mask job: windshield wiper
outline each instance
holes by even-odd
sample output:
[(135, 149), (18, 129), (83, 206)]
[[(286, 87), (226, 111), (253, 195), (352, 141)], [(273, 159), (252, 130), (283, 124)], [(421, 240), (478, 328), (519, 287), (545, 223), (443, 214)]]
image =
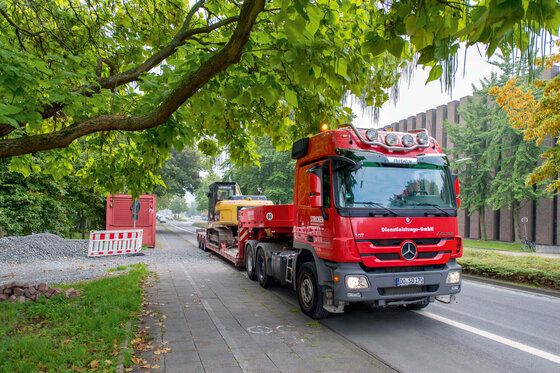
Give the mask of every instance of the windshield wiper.
[(382, 204), (381, 203), (368, 201), (369, 202), (354, 202), (354, 204), (355, 204), (373, 205), (379, 207), (391, 213), (395, 216), (399, 216), (400, 215), (393, 210), (392, 210), (386, 207)]
[(344, 164), (332, 170), (335, 172), (347, 167), (348, 167), (351, 172), (357, 171), (359, 169), (363, 166), (363, 162), (357, 162), (348, 157), (336, 155), (332, 155), (332, 156), (327, 157), (333, 161), (339, 161)]
[(442, 212), (448, 216), (451, 216), (451, 214), (445, 210), (439, 207), (438, 205), (429, 203), (420, 203), (404, 200), (403, 202), (406, 204), (411, 204), (415, 206), (424, 206), (433, 207), (437, 209)]

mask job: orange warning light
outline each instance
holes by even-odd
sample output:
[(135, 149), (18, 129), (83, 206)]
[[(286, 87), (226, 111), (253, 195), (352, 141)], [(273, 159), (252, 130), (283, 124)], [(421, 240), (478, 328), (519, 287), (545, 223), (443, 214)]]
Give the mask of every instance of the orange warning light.
[(340, 281), (339, 276), (334, 276), (333, 280), (334, 278), (334, 282), (339, 282)]
[(326, 123), (322, 123), (321, 126), (321, 132), (325, 132), (329, 130), (329, 125)]

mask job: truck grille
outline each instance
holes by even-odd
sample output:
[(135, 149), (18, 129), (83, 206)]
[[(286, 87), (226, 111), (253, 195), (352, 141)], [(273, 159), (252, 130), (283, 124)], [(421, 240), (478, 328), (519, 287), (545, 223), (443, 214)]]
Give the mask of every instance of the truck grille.
[[(370, 242), (374, 245), (379, 247), (390, 246), (400, 246), (405, 239), (373, 239), (371, 240), (364, 240)], [(435, 245), (440, 244), (441, 238), (418, 238), (413, 240), (417, 246), (424, 245)]]
[[(376, 253), (374, 254), (367, 254), (368, 257), (369, 256), (374, 256), (378, 258), (380, 260), (397, 260), (401, 259), (400, 254), (398, 253)], [(437, 251), (431, 251), (427, 252), (419, 252), (417, 258), (420, 259), (430, 259), (435, 257), (441, 252)], [(449, 252), (445, 251), (441, 253), (451, 253)], [(366, 256), (366, 255), (362, 254), (362, 256)]]

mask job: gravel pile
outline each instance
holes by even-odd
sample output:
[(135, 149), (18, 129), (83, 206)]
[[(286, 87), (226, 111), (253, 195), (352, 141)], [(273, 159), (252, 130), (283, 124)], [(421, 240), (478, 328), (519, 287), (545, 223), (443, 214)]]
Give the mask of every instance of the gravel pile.
[(14, 264), (23, 263), (27, 263), (39, 260), (66, 258), (76, 258), (86, 256), (88, 248), (88, 240), (66, 240), (54, 234), (45, 233), (19, 237), (15, 236), (0, 238), (0, 263), (10, 263)]
[(207, 263), (216, 260), (212, 254), (205, 253), (196, 247), (196, 238), (190, 234), (180, 235), (167, 231), (158, 231), (156, 248), (143, 250), (138, 254), (92, 257), (87, 257), (88, 240), (67, 240), (53, 234), (40, 234), (18, 237), (8, 237), (0, 239), (0, 285), (7, 284), (16, 281), (33, 284), (45, 283), (49, 285), (71, 283), (103, 276), (110, 276), (118, 272), (108, 272), (108, 269), (138, 263), (173, 263), (185, 261), (197, 263)]

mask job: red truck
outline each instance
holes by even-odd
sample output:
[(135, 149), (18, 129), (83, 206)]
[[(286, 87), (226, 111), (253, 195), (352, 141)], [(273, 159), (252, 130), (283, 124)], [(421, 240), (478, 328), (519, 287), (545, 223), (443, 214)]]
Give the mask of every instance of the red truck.
[(264, 289), (277, 282), (291, 286), (296, 290), (302, 312), (314, 318), (326, 317), (331, 313), (342, 313), (346, 305), (353, 302), (367, 302), (377, 307), (400, 306), (410, 309), (420, 309), (437, 299), (449, 303), (461, 289), (461, 267), (455, 262), (462, 254), (462, 238), (458, 235), (457, 210), (459, 203), (457, 177), (451, 172), (447, 158), (435, 140), (423, 129), (402, 133), (372, 129), (358, 129), (350, 125), (341, 129), (328, 131), (295, 142), (292, 149), (292, 158), (297, 160), (295, 172), (294, 203), (290, 205), (267, 205), (240, 210), (237, 234), (237, 265), (245, 265), (248, 277), (257, 280)]

